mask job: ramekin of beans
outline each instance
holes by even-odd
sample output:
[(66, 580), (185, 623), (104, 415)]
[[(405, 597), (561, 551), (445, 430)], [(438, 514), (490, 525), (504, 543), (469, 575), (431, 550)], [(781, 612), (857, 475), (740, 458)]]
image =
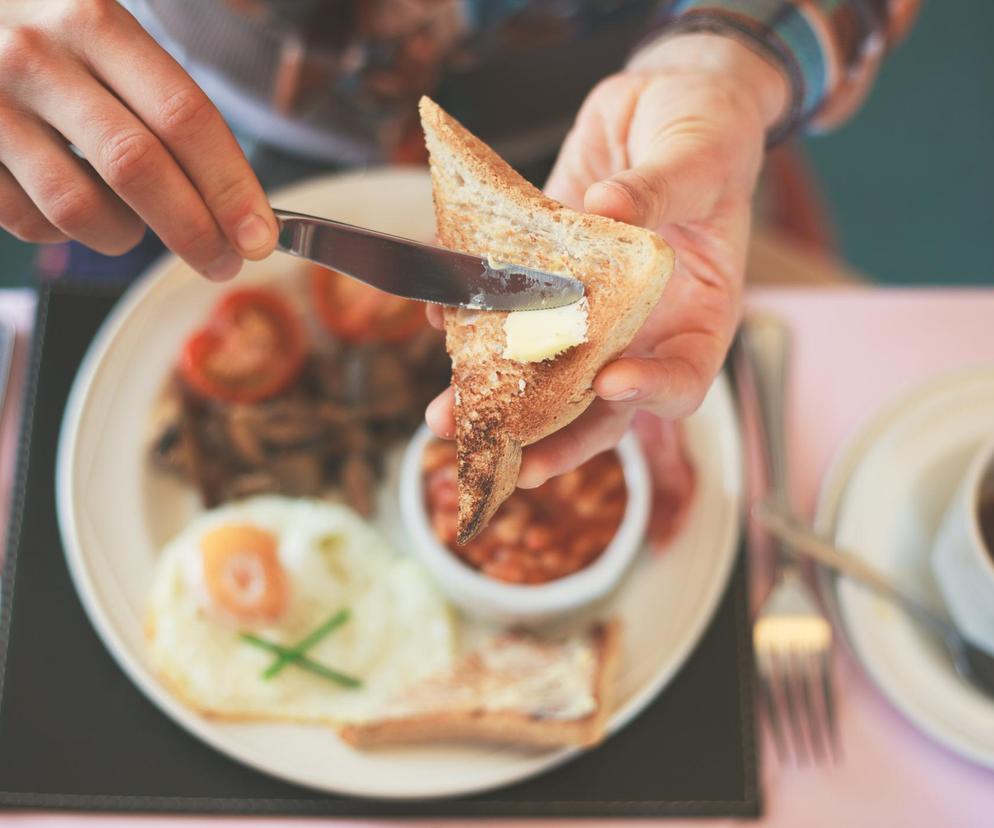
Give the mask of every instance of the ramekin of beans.
[(481, 533), (463, 547), (456, 543), (457, 492), (454, 444), (437, 440), (425, 427), (414, 436), (405, 454), (400, 481), (401, 510), (413, 552), (427, 568), (446, 595), (467, 614), (501, 623), (540, 622), (569, 614), (606, 596), (618, 583), (642, 545), (649, 516), (651, 492), (649, 472), (636, 437), (628, 433), (614, 450), (602, 453), (570, 473), (554, 479), (536, 489), (515, 491)]

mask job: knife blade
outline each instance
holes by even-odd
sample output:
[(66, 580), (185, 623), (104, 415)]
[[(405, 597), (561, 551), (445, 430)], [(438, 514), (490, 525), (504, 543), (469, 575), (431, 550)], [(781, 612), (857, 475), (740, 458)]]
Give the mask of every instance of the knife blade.
[(274, 209), (279, 225), (278, 249), (335, 270), (388, 293), (410, 299), (478, 310), (517, 311), (555, 308), (571, 304), (584, 297), (584, 285), (579, 280), (513, 264), (497, 264), (480, 257), (468, 255), (328, 219)]

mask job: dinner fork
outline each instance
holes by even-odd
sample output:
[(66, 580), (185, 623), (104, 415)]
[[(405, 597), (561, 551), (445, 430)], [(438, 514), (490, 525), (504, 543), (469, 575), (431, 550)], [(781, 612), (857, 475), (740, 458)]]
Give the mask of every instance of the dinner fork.
[[(760, 698), (781, 761), (805, 765), (810, 759), (819, 764), (839, 757), (831, 667), (833, 631), (788, 547), (769, 537), (776, 559), (775, 584), (759, 611), (753, 630)], [(754, 313), (745, 320), (736, 343), (733, 363), (742, 399), (750, 401), (756, 413), (769, 499), (786, 513), (790, 513), (786, 450), (785, 416), (787, 367), (790, 347), (788, 330), (784, 322), (774, 315)]]

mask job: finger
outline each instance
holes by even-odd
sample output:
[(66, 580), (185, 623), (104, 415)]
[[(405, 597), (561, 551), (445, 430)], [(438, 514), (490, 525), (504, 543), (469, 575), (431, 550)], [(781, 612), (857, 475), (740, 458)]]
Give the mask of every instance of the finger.
[(221, 280), (233, 277), (241, 267), (242, 258), (228, 243), (200, 195), (163, 145), (132, 112), (82, 68), (70, 66), (53, 70), (47, 82), (37, 90), (36, 112), (79, 149), (109, 187), (145, 221), (168, 247), (209, 278)]
[(589, 176), (585, 162), (589, 157), (580, 131), (575, 127), (566, 137), (558, 155), (552, 171), (543, 189), (549, 197), (574, 209), (582, 209), (584, 204), (584, 195), (590, 181), (600, 176)]
[(712, 215), (724, 191), (724, 182), (719, 171), (725, 168), (715, 157), (717, 151), (678, 135), (670, 138), (661, 137), (646, 158), (638, 165), (591, 185), (584, 197), (584, 207), (587, 211), (651, 229), (658, 229), (662, 224), (703, 219)]
[(517, 485), (522, 488), (535, 488), (551, 478), (570, 471), (597, 454), (617, 444), (625, 432), (635, 412), (633, 407), (616, 405), (602, 400), (595, 400), (593, 404), (578, 418), (564, 428), (525, 449)]
[(682, 335), (662, 348), (659, 355), (647, 358), (627, 357), (614, 361), (601, 370), (594, 382), (594, 388), (599, 398), (632, 408), (647, 408), (665, 419), (679, 419), (690, 415), (699, 407), (721, 365), (725, 350), (716, 338), (703, 334), (690, 333)]
[(444, 330), (444, 309), (439, 305), (428, 303), (426, 306), (426, 316), (429, 323), (432, 327), (438, 330)]
[(454, 407), (455, 400), (454, 389), (450, 386), (433, 400), (426, 409), (425, 419), (428, 426), (437, 436), (443, 439), (453, 439), (456, 431)]
[(67, 237), (47, 220), (9, 171), (0, 165), (0, 226), (22, 241), (39, 244), (56, 243), (66, 241)]
[(95, 73), (144, 123), (171, 153), (199, 193), (229, 242), (244, 258), (261, 259), (273, 251), (277, 237), (277, 224), (264, 192), (234, 136), (215, 106), (178, 63), (155, 42), (129, 13), (122, 9), (112, 24), (101, 27), (79, 47)]
[(576, 122), (564, 141), (545, 189), (549, 196), (577, 210), (584, 209), (584, 195), (591, 183), (599, 180), (628, 163), (624, 150), (619, 154), (617, 148), (625, 145), (624, 126), (630, 122), (641, 90), (649, 83), (649, 79), (623, 75), (615, 75), (604, 80), (588, 95), (577, 116)]
[(131, 249), (141, 240), (144, 229), (141, 220), (118, 198), (77, 158), (70, 152), (63, 139), (48, 126), (31, 117), (5, 110), (0, 114), (5, 126), (0, 133), (0, 160), (49, 223), (65, 235), (107, 255), (119, 255)]

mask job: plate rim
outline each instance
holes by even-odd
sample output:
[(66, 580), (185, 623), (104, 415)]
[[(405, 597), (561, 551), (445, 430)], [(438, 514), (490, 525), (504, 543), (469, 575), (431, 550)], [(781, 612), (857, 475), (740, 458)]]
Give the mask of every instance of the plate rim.
[[(941, 394), (951, 392), (970, 383), (988, 379), (994, 386), (994, 365), (976, 365), (945, 372), (922, 380), (894, 393), (880, 405), (868, 419), (848, 434), (833, 456), (818, 491), (813, 525), (816, 532), (834, 540), (837, 536), (845, 495), (856, 473), (877, 441), (898, 424), (904, 416)], [(817, 567), (817, 578), (820, 594), (836, 628), (841, 631), (849, 654), (860, 666), (875, 688), (904, 719), (939, 746), (980, 766), (994, 769), (994, 746), (987, 750), (980, 750), (945, 730), (940, 719), (924, 718), (913, 705), (904, 700), (903, 694), (894, 691), (882, 673), (863, 653), (838, 595), (840, 577), (821, 567)]]
[[(58, 436), (55, 476), (57, 522), (72, 583), (90, 622), (118, 667), (160, 711), (212, 749), (254, 770), (295, 785), (337, 795), (397, 801), (428, 800), (479, 793), (510, 785), (549, 771), (585, 752), (579, 748), (565, 748), (536, 758), (528, 757), (518, 766), (483, 783), (452, 788), (441, 786), (423, 793), (395, 793), (380, 787), (326, 785), (304, 780), (259, 763), (234, 748), (212, 731), (213, 723), (195, 713), (170, 694), (163, 684), (133, 661), (101, 602), (86, 566), (73, 503), (73, 473), (79, 424), (95, 378), (106, 352), (133, 312), (179, 263), (176, 255), (168, 254), (128, 287), (101, 325), (81, 361), (68, 396)], [(744, 459), (741, 425), (728, 377), (721, 372), (708, 393), (716, 395), (729, 414), (731, 423), (729, 467), (736, 469), (733, 510), (721, 543), (722, 551), (696, 618), (665, 669), (661, 670), (610, 717), (605, 738), (610, 738), (646, 709), (681, 670), (713, 620), (733, 574), (743, 529), (745, 496)], [(427, 178), (427, 170), (386, 166), (306, 179), (270, 194), (273, 201), (295, 197), (298, 192), (346, 180), (398, 175)]]

